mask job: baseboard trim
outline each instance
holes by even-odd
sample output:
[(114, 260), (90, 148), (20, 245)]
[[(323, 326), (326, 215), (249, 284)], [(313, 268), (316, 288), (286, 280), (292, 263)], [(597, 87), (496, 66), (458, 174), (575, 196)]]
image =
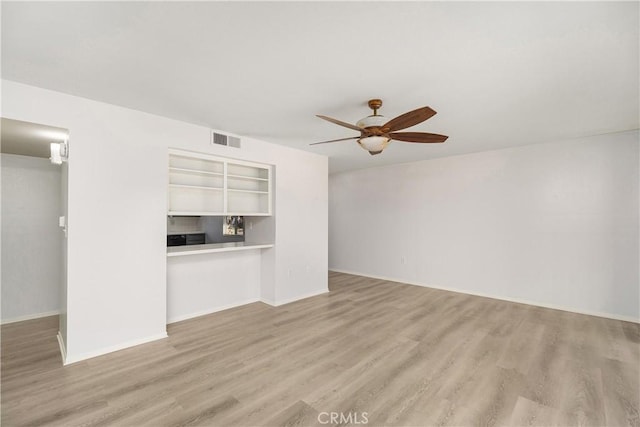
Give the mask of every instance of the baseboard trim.
[(511, 302), (546, 308), (598, 317), (635, 323), (640, 323), (640, 319), (629, 316), (624, 316), (615, 314), (582, 310), (551, 304), (547, 304), (521, 299), (471, 292), (455, 288), (446, 287), (431, 285), (427, 285), (423, 283), (382, 276), (375, 275), (352, 271), (332, 268), (328, 271), (360, 276), (382, 280), (395, 282), (417, 286), (448, 291), (453, 292)]
[(57, 336), (57, 338), (61, 354), (62, 360), (63, 365), (66, 365), (66, 349), (65, 344), (60, 331), (58, 331)]
[(69, 365), (106, 354), (154, 341), (166, 338), (168, 337), (166, 331), (161, 333), (138, 339), (132, 340), (112, 346), (107, 347), (94, 351), (73, 355), (66, 354), (64, 365)]
[(61, 313), (58, 309), (53, 311), (45, 312), (30, 315), (15, 317), (17, 318), (5, 319), (1, 320), (0, 323), (2, 325), (13, 323), (47, 317), (58, 315)]
[(327, 288), (322, 290), (316, 291), (290, 298), (282, 300), (273, 301), (263, 298), (259, 300), (266, 304), (276, 307), (291, 303), (305, 299), (324, 294), (328, 293), (329, 291)]
[(308, 298), (323, 294), (328, 293), (328, 289), (323, 289), (284, 300), (274, 301), (264, 298), (252, 298), (235, 303), (217, 307), (188, 314), (187, 315), (175, 316), (167, 320), (167, 324), (170, 324), (198, 317), (222, 311), (257, 302), (262, 302), (268, 305), (275, 307), (287, 304)]
[(214, 308), (191, 313), (185, 315), (175, 316), (167, 320), (167, 324), (170, 324), (206, 315), (211, 314), (217, 312), (226, 310), (244, 305), (262, 301), (258, 298), (252, 298), (250, 299), (244, 300), (236, 303), (219, 306)]

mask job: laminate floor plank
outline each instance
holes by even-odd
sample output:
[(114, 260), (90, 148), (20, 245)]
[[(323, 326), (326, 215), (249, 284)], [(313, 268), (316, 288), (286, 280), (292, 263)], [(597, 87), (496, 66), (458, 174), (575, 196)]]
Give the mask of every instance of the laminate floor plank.
[(274, 416), (266, 421), (264, 425), (275, 425), (285, 427), (299, 427), (319, 424), (318, 423), (318, 417), (319, 413), (313, 408), (303, 401), (299, 401)]
[[(124, 414), (118, 419), (110, 422), (108, 425), (122, 427), (143, 426), (156, 427), (160, 425), (171, 425), (171, 420), (176, 420), (181, 421), (187, 419), (187, 416), (181, 405), (172, 398), (161, 400), (145, 406), (138, 409), (134, 412)], [(92, 422), (85, 422), (83, 426), (91, 426)]]
[(555, 410), (553, 408), (546, 406), (540, 404), (522, 397), (519, 397), (511, 416), (509, 423), (510, 425), (519, 426), (528, 426), (547, 427), (553, 425), (554, 421), (556, 418)]
[(402, 387), (402, 392), (389, 397), (379, 413), (371, 413), (371, 418), (377, 421), (379, 425), (402, 425), (406, 422), (416, 420), (416, 416), (411, 414), (416, 413), (419, 419), (431, 420), (435, 424), (435, 416), (449, 406), (449, 402), (441, 397), (443, 387), (450, 384), (452, 379), (456, 377), (465, 362), (465, 356), (474, 350), (479, 343), (485, 338), (486, 333), (481, 331), (471, 331), (458, 341), (450, 340), (441, 341), (436, 345), (421, 343), (417, 348), (422, 353), (417, 372), (410, 370), (398, 378), (398, 382)]
[(534, 358), (536, 348), (540, 343), (544, 334), (545, 326), (539, 323), (525, 320), (520, 323), (518, 328), (511, 337), (504, 348), (498, 361), (499, 366), (506, 369), (515, 369), (523, 375), (527, 374)]
[(607, 422), (611, 425), (627, 425), (640, 426), (640, 418), (638, 408), (638, 403), (640, 400), (640, 374), (638, 364), (622, 362), (617, 360), (605, 359), (602, 364), (601, 372), (603, 385), (604, 405)]
[(3, 426), (157, 426), (295, 426), (362, 425), (364, 415), (371, 426), (460, 426), (473, 425), (550, 426), (555, 425), (640, 426), (640, 325), (635, 324), (329, 271), (330, 293), (277, 307), (255, 303), (168, 325), (168, 338), (62, 367), (56, 336), (59, 322), (56, 316), (1, 326), (1, 421)]

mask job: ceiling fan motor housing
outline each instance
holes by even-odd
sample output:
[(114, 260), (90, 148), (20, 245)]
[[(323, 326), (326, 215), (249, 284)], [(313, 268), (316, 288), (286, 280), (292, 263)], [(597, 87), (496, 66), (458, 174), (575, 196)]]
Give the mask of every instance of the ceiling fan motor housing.
[(360, 120), (355, 125), (360, 128), (365, 129), (372, 127), (382, 127), (388, 120), (384, 116), (380, 115), (371, 115)]

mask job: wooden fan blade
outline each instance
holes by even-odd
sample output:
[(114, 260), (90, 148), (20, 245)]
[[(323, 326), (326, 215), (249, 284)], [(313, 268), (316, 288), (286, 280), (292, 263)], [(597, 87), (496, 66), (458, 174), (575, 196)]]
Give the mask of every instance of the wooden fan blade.
[(389, 133), (388, 135), (391, 139), (401, 141), (417, 143), (441, 143), (447, 140), (448, 136), (436, 134), (429, 133), (415, 132), (399, 132), (395, 133)]
[(361, 138), (359, 137), (361, 136), (357, 136), (355, 137), (351, 137), (338, 139), (326, 141), (319, 142), (308, 144), (311, 145), (315, 145), (329, 143), (343, 141), (357, 139)]
[(430, 118), (437, 113), (429, 107), (424, 107), (409, 112), (399, 116), (391, 120), (381, 127), (382, 132), (386, 133), (401, 130), (413, 126)]
[(326, 116), (320, 115), (315, 115), (318, 117), (322, 119), (326, 120), (330, 122), (347, 128), (361, 132), (364, 130), (354, 125), (335, 119)]

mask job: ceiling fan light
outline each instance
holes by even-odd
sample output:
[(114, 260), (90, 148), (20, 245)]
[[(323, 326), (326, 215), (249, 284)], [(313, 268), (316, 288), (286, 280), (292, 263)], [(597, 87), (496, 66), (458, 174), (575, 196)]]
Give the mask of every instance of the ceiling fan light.
[(357, 141), (363, 148), (372, 154), (378, 154), (386, 148), (390, 141), (390, 139), (382, 136), (371, 136), (367, 137), (361, 138)]
[(374, 126), (377, 127), (381, 127), (389, 121), (382, 115), (371, 115), (360, 120), (356, 124), (356, 126), (363, 129)]

